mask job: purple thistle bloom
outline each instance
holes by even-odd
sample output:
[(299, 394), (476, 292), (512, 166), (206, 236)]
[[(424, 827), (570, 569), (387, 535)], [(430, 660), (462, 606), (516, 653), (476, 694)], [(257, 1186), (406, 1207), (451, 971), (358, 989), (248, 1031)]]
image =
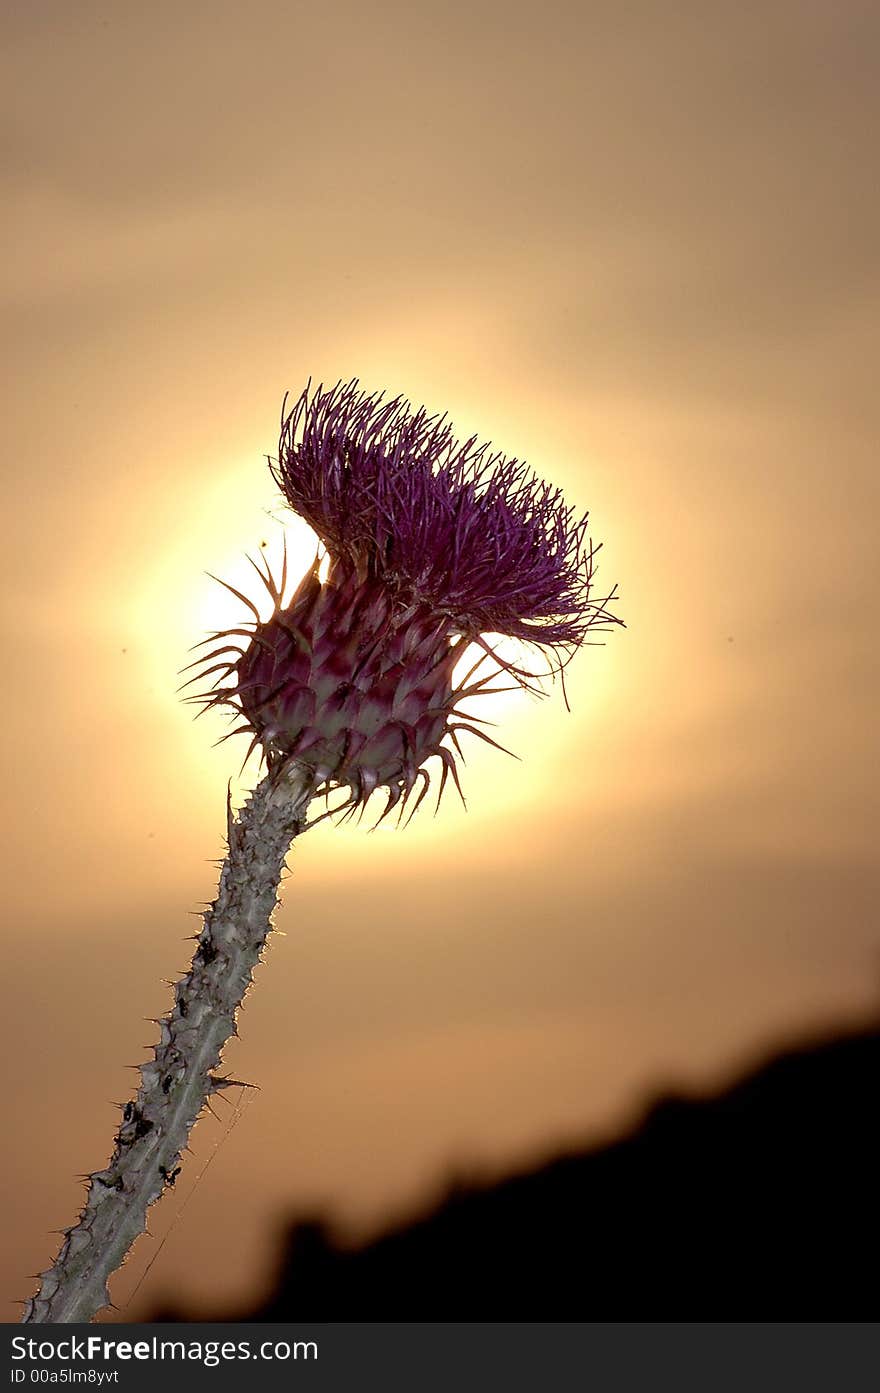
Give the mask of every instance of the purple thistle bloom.
[[(293, 764), (310, 769), (315, 793), (347, 785), (352, 813), (381, 785), (390, 790), (384, 816), (399, 804), (402, 810), (420, 782), (414, 813), (431, 783), (424, 764), (432, 755), (441, 759), (441, 795), (449, 773), (459, 785), (454, 753), (442, 742), (448, 734), (460, 755), (458, 732), (467, 731), (493, 743), (458, 706), (466, 698), (491, 691), (497, 671), (478, 678), (475, 673), (489, 656), (530, 691), (532, 674), (496, 655), (484, 635), (507, 635), (549, 653), (548, 673), (560, 672), (590, 632), (620, 622), (591, 597), (595, 551), (587, 533), (587, 514), (578, 517), (556, 488), (474, 437), (459, 445), (446, 418), (412, 410), (404, 399), (364, 394), (354, 381), (304, 394), (282, 419), (278, 458), (269, 464), (288, 504), (313, 527), (329, 554), (329, 572), (322, 583), (316, 561), (290, 601), (285, 601), (286, 561), (280, 585), (260, 571), (276, 609), (264, 624), (254, 608), (253, 634), (236, 629), (216, 638), (243, 637), (248, 641), (215, 650), (209, 658), (236, 652), (212, 670), (222, 674), (212, 691), (195, 698), (208, 706), (227, 704), (244, 716), (252, 748), (261, 745), (271, 771)], [(453, 686), (453, 669), (470, 641), (484, 650), (465, 680)]]
[(600, 616), (589, 598), (593, 551), (587, 543), (587, 514), (578, 519), (564, 503), (561, 492), (539, 479), (524, 463), (493, 453), (473, 437), (460, 446), (444, 417), (428, 416), (423, 407), (414, 413), (401, 396), (384, 403), (380, 394), (367, 396), (355, 381), (309, 396), (307, 389), (283, 422), (274, 475), (290, 506), (310, 523), (334, 557), (347, 557), (360, 573), (372, 575), (408, 596), (417, 596), (452, 620), (460, 633), (472, 637), (489, 631), (553, 646), (578, 644)]

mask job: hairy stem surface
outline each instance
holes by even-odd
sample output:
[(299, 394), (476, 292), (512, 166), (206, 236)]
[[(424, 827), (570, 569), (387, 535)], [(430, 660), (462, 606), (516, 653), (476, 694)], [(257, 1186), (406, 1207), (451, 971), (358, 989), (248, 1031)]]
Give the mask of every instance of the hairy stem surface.
[(292, 840), (303, 830), (310, 792), (309, 782), (266, 778), (258, 785), (236, 818), (228, 813), (228, 853), (222, 865), (217, 899), (206, 912), (190, 969), (176, 985), (174, 1006), (160, 1022), (160, 1037), (151, 1060), (142, 1065), (136, 1098), (125, 1105), (109, 1166), (88, 1176), (87, 1200), (78, 1221), (67, 1231), (55, 1263), (41, 1275), (39, 1292), (26, 1303), (23, 1323), (88, 1322), (110, 1301), (107, 1283), (146, 1224), (147, 1210), (174, 1179), (191, 1130), (208, 1097), (226, 1084), (215, 1073), (224, 1045), (236, 1029), (236, 1017), (271, 928), (281, 874)]

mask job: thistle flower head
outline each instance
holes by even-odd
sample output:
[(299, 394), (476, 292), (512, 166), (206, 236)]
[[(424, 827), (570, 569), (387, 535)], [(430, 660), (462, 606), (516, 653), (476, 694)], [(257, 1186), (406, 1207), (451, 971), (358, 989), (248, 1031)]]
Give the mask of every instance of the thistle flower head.
[(404, 598), (417, 598), (448, 617), (460, 634), (470, 637), (490, 631), (554, 647), (577, 645), (599, 616), (589, 597), (593, 552), (587, 541), (587, 515), (577, 518), (558, 490), (539, 479), (522, 461), (510, 459), (472, 438), (459, 445), (445, 417), (429, 416), (423, 407), (413, 413), (405, 399), (362, 394), (356, 381), (310, 395), (307, 389), (283, 420), (278, 459), (272, 462), (274, 477), (291, 507), (309, 522), (334, 558), (347, 559), (360, 574), (373, 576)]
[[(489, 739), (459, 707), (462, 700), (493, 689), (499, 666), (532, 691), (532, 673), (497, 656), (485, 635), (504, 635), (535, 646), (547, 655), (548, 672), (560, 671), (590, 632), (620, 622), (591, 594), (596, 550), (587, 533), (587, 515), (577, 516), (560, 493), (525, 466), (473, 438), (458, 444), (446, 418), (412, 410), (406, 400), (365, 394), (353, 380), (325, 391), (306, 389), (289, 412), (283, 407), (279, 450), (269, 466), (287, 502), (316, 531), (330, 559), (326, 578), (319, 580), (317, 561), (290, 599), (285, 598), (286, 569), (278, 585), (268, 570), (260, 573), (276, 607), (269, 621), (261, 622), (255, 606), (249, 628), (213, 637), (246, 639), (208, 655), (224, 657), (215, 686), (195, 698), (205, 706), (231, 704), (274, 770), (293, 762), (311, 771), (315, 792), (347, 785), (352, 813), (381, 785), (389, 789), (385, 814), (419, 790), (412, 812), (425, 797), (431, 778), (424, 764), (433, 754), (441, 761), (440, 795), (450, 773), (458, 786), (455, 758), (462, 730)], [(482, 653), (464, 680), (454, 685), (453, 670), (470, 642), (478, 644)], [(498, 666), (482, 677), (477, 672), (491, 655)]]

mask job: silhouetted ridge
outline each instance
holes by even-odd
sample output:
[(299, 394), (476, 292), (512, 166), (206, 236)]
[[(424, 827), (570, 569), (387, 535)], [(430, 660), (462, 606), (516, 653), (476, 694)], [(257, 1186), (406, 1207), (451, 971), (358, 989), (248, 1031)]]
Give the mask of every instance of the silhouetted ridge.
[[(352, 1251), (337, 1247), (321, 1221), (299, 1221), (291, 1227), (273, 1296), (256, 1310), (223, 1313), (215, 1319), (263, 1321), (311, 1320), (766, 1319), (875, 1319), (878, 1314), (876, 1267), (880, 1162), (875, 1119), (880, 1063), (880, 1029), (876, 1027), (782, 1054), (716, 1096), (701, 1101), (668, 1096), (654, 1105), (637, 1128), (615, 1143), (568, 1155), (494, 1185), (454, 1191), (433, 1211)], [(186, 1319), (166, 1309), (156, 1319)]]

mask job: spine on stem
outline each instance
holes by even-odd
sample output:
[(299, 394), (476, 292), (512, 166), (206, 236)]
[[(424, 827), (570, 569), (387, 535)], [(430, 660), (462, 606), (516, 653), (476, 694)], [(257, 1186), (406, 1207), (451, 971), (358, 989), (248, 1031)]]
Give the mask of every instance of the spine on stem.
[(292, 778), (267, 777), (257, 786), (236, 818), (228, 813), (228, 851), (222, 867), (217, 898), (205, 914), (191, 966), (175, 987), (174, 1006), (159, 1023), (160, 1035), (153, 1058), (140, 1067), (140, 1084), (135, 1099), (125, 1104), (110, 1164), (87, 1177), (87, 1199), (77, 1222), (66, 1231), (57, 1259), (41, 1276), (37, 1294), (26, 1303), (23, 1323), (88, 1322), (110, 1301), (107, 1283), (145, 1227), (147, 1211), (175, 1176), (192, 1127), (210, 1095), (226, 1085), (215, 1073), (225, 1044), (236, 1029), (236, 1017), (271, 928), (282, 869), (293, 839), (303, 830), (312, 786), (311, 777)]

